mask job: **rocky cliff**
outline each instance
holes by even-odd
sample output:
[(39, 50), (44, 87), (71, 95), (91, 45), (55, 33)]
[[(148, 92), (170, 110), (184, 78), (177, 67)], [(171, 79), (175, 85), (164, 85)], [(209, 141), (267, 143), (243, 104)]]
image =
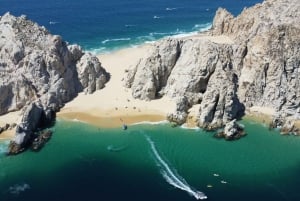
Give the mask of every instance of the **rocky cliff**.
[(32, 133), (40, 126), (48, 121), (53, 119), (53, 115), (67, 102), (73, 99), (78, 93), (85, 89), (87, 93), (93, 93), (95, 90), (103, 88), (108, 79), (108, 75), (96, 57), (82, 51), (80, 47), (76, 45), (68, 45), (60, 36), (52, 35), (43, 27), (39, 26), (31, 21), (27, 20), (25, 16), (15, 17), (8, 13), (0, 17), (0, 95), (0, 115), (17, 110), (24, 110), (24, 115), (21, 124), (18, 125), (15, 142), (20, 145), (26, 144)]
[[(125, 86), (131, 87), (133, 97), (149, 100), (165, 95), (174, 98), (177, 104), (177, 110), (169, 115), (169, 119), (178, 123), (182, 123), (186, 120), (188, 109), (195, 104), (201, 104), (198, 113), (198, 125), (203, 128), (212, 129), (223, 126), (227, 123), (242, 116), (246, 107), (257, 106), (270, 107), (276, 109), (275, 122), (276, 126), (284, 126), (287, 119), (299, 119), (300, 91), (300, 33), (300, 4), (298, 0), (268, 0), (244, 10), (239, 16), (235, 17), (224, 9), (217, 9), (212, 28), (206, 36), (201, 36), (177, 39), (173, 38), (165, 39), (153, 45), (152, 50), (147, 58), (141, 58), (138, 64), (128, 71), (125, 77)], [(220, 43), (213, 39), (221, 36), (228, 39)]]

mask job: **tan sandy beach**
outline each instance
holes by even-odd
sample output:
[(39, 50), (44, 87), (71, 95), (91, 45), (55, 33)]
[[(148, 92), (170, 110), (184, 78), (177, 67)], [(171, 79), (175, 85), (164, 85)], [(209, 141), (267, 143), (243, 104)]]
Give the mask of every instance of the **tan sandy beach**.
[[(20, 123), (22, 118), (20, 110), (15, 112), (11, 112), (7, 114), (0, 116), (0, 126), (2, 127), (6, 124)], [(0, 134), (0, 140), (7, 139), (12, 139), (14, 137), (15, 129), (13, 129), (5, 131)]]
[[(157, 100), (145, 101), (134, 99), (131, 95), (131, 90), (123, 87), (123, 77), (125, 73), (125, 70), (136, 64), (140, 58), (144, 57), (150, 50), (152, 44), (146, 44), (135, 47), (128, 48), (105, 54), (97, 55), (103, 67), (110, 73), (110, 80), (106, 85), (104, 89), (97, 91), (92, 94), (81, 93), (73, 100), (65, 105), (57, 115), (58, 118), (69, 120), (76, 120), (86, 122), (97, 126), (109, 128), (110, 127), (121, 127), (124, 123), (129, 125), (140, 122), (156, 122), (166, 120), (166, 115), (175, 109), (175, 103), (166, 97)], [(268, 123), (275, 111), (271, 108), (259, 107), (253, 107), (248, 109), (247, 109), (245, 118)], [(20, 112), (12, 112), (2, 116), (0, 116), (0, 126), (2, 126), (6, 123), (19, 123), (21, 119)], [(220, 36), (216, 37), (210, 36), (201, 33), (187, 38), (204, 38), (212, 41), (216, 43), (232, 43), (231, 38), (224, 36)], [(200, 105), (196, 105), (188, 111), (191, 113), (189, 114), (186, 126), (191, 127), (196, 127), (196, 115)], [(14, 130), (4, 131), (0, 136), (0, 139), (13, 139)]]
[(120, 50), (112, 53), (99, 55), (99, 60), (101, 61), (102, 65), (111, 75), (110, 81), (106, 84), (105, 88), (92, 94), (87, 94), (81, 93), (72, 101), (66, 104), (64, 108), (56, 115), (60, 118), (83, 121), (102, 127), (116, 127), (120, 126), (124, 123), (129, 124), (145, 121), (155, 122), (165, 120), (167, 113), (174, 110), (175, 104), (167, 98), (163, 98), (158, 100), (148, 101), (144, 101), (133, 99), (130, 89), (124, 88), (122, 80), (126, 69), (128, 69), (131, 65), (136, 64), (138, 60), (146, 54), (150, 46), (146, 44), (141, 46), (130, 48)]
[[(106, 84), (105, 88), (92, 94), (86, 94), (82, 93), (72, 101), (66, 104), (64, 108), (58, 113), (58, 117), (65, 119), (77, 120), (86, 122), (103, 127), (113, 127), (120, 126), (124, 123), (129, 124), (146, 121), (152, 122), (166, 120), (167, 113), (172, 112), (175, 108), (175, 103), (165, 97), (158, 100), (144, 101), (134, 99), (131, 95), (131, 90), (123, 87), (123, 83), (122, 80), (126, 69), (128, 69), (137, 63), (139, 59), (146, 55), (151, 47), (151, 44), (146, 44), (136, 47), (123, 49), (112, 53), (97, 55), (103, 67), (112, 75), (110, 81)], [(232, 43), (231, 39), (225, 36), (212, 37), (206, 34), (200, 33), (200, 34), (183, 38), (204, 38), (217, 43)], [(195, 126), (195, 119), (194, 110), (193, 108), (187, 125), (193, 127)]]
[(256, 106), (253, 106), (247, 109), (246, 109), (245, 113), (246, 115), (242, 118), (248, 120), (253, 120), (259, 122), (266, 123), (264, 124), (270, 125), (268, 124), (272, 121), (272, 117), (275, 113), (275, 110), (272, 108)]

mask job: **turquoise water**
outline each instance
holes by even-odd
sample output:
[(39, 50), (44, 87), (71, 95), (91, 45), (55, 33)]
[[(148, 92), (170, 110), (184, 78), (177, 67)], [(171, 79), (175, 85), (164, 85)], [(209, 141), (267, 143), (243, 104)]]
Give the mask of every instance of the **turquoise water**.
[[(126, 132), (120, 129), (102, 129), (78, 122), (68, 122), (58, 121), (54, 128), (55, 132), (51, 140), (44, 149), (37, 153), (29, 151), (23, 154), (13, 157), (0, 156), (0, 200), (52, 200), (179, 200), (181, 201), (196, 199), (187, 192), (175, 187), (166, 180), (163, 173), (169, 171), (159, 161), (150, 144), (147, 137), (152, 141), (159, 156), (165, 162), (169, 169), (180, 181), (184, 181), (190, 189), (202, 191), (211, 200), (300, 200), (300, 194), (298, 188), (300, 181), (300, 138), (293, 136), (281, 136), (277, 131), (270, 131), (261, 124), (243, 121), (248, 135), (240, 140), (230, 142), (214, 138), (213, 133), (209, 133), (199, 130), (190, 130), (179, 128), (173, 128), (169, 125), (144, 125), (130, 126)], [(1, 148), (7, 146), (2, 141)]]
[[(271, 200), (300, 200), (300, 193), (297, 189), (300, 185), (300, 138), (292, 136), (281, 136), (277, 131), (270, 131), (262, 124), (243, 121), (248, 135), (241, 140), (230, 142), (213, 138), (213, 134), (198, 130), (188, 130), (180, 128), (172, 128), (168, 125), (144, 125), (130, 126), (128, 130), (98, 128), (78, 122), (68, 122), (58, 121), (53, 129), (55, 130), (53, 137), (46, 147), (38, 153), (28, 151), (15, 157), (5, 157), (4, 153), (7, 148), (7, 142), (0, 142), (0, 201), (33, 201), (38, 200), (53, 201), (106, 200), (110, 201), (121, 200), (141, 201), (156, 200), (166, 201), (171, 200), (181, 201), (196, 200), (192, 193), (198, 190), (207, 195), (209, 200), (235, 201)], [(29, 18), (44, 26), (54, 34), (61, 34), (65, 40), (82, 45), (85, 50), (96, 52), (103, 52), (156, 40), (169, 35), (188, 34), (209, 28), (216, 10), (221, 5), (236, 15), (246, 8), (262, 0), (211, 0), (151, 0), (147, 1), (127, 0), (119, 1), (89, 0), (85, 1), (73, 0), (29, 0), (25, 1), (13, 0), (0, 0), (0, 16), (9, 11), (16, 15), (26, 14)]]

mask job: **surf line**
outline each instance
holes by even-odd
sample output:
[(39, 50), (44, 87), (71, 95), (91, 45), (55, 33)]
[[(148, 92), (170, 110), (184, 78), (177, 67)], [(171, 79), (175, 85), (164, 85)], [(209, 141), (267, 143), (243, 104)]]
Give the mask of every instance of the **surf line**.
[(207, 199), (207, 197), (203, 192), (196, 190), (187, 183), (183, 177), (177, 176), (176, 175), (171, 169), (166, 162), (162, 159), (157, 150), (154, 143), (149, 136), (145, 135), (146, 139), (149, 143), (152, 151), (155, 156), (157, 164), (158, 165), (161, 167), (161, 171), (162, 175), (166, 180), (168, 183), (175, 187), (187, 192), (188, 193), (192, 196), (194, 196), (197, 200), (202, 199), (200, 200)]

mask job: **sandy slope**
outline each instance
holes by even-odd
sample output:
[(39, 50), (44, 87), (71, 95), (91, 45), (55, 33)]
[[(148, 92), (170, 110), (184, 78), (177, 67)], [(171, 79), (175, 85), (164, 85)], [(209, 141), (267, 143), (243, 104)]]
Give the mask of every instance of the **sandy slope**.
[[(144, 101), (133, 99), (131, 95), (131, 90), (123, 87), (123, 78), (125, 70), (136, 64), (140, 58), (144, 57), (149, 51), (151, 44), (147, 44), (136, 47), (123, 49), (115, 52), (104, 54), (98, 56), (104, 68), (109, 72), (111, 77), (105, 88), (92, 94), (81, 93), (73, 100), (65, 105), (57, 115), (60, 118), (68, 120), (77, 120), (103, 127), (118, 127), (125, 123), (126, 124), (131, 124), (146, 121), (156, 122), (159, 121), (166, 120), (167, 113), (172, 112), (175, 107), (175, 103), (165, 97), (158, 100)], [(259, 117), (259, 121), (270, 121), (274, 112), (271, 108), (254, 107), (247, 110), (247, 116), (257, 119)], [(216, 43), (232, 43), (231, 39), (226, 36), (210, 36), (205, 33), (201, 33), (197, 35), (186, 37), (183, 39), (192, 38), (204, 38)], [(21, 119), (20, 112), (14, 112), (0, 116), (0, 126), (2, 126), (6, 123), (18, 123)], [(191, 127), (196, 126), (196, 120), (195, 116), (200, 105), (196, 105), (190, 109), (187, 125)], [(3, 139), (13, 138), (14, 130), (4, 132), (0, 136), (0, 140)], [(260, 116), (263, 112), (264, 116)]]
[(158, 121), (165, 120), (166, 114), (174, 109), (175, 104), (167, 98), (163, 98), (158, 100), (148, 101), (144, 101), (133, 99), (131, 95), (130, 89), (124, 88), (122, 80), (126, 69), (137, 62), (142, 57), (147, 53), (150, 45), (144, 45), (142, 46), (124, 49), (108, 54), (98, 55), (103, 67), (111, 74), (110, 81), (106, 84), (105, 88), (92, 94), (87, 94), (81, 93), (72, 101), (66, 104), (64, 108), (58, 113), (58, 117), (63, 118), (80, 120), (104, 127), (113, 127), (120, 126), (124, 123), (129, 124), (145, 121)]

